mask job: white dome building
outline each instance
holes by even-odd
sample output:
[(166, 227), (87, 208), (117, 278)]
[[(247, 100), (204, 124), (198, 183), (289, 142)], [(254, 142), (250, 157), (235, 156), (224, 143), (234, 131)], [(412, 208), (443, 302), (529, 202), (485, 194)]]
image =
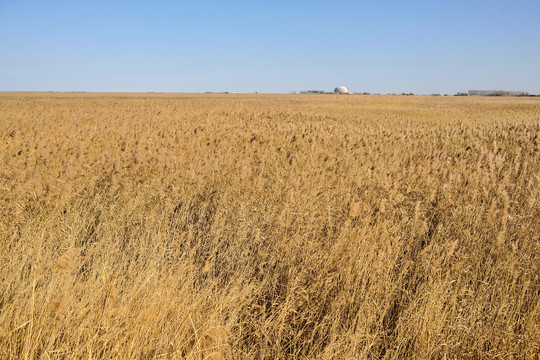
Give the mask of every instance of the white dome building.
[(344, 86), (339, 86), (334, 89), (334, 93), (344, 94), (348, 94), (349, 93), (348, 89)]

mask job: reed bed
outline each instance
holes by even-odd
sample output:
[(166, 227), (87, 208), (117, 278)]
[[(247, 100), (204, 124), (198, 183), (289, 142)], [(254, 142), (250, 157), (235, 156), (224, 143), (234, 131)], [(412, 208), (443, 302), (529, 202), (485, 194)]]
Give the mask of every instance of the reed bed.
[(540, 352), (540, 107), (539, 99), (313, 95), (77, 94), (3, 93), (0, 97), (0, 359), (276, 359), (537, 359)]

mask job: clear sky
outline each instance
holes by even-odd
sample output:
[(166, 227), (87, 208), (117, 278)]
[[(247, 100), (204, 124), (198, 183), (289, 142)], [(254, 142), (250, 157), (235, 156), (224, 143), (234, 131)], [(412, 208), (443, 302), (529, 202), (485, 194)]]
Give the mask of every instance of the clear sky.
[(0, 90), (105, 91), (203, 92), (207, 91), (282, 92), (316, 89), (331, 91), (336, 85), (346, 85), (351, 91), (381, 93), (395, 92), (434, 93), (452, 93), (474, 89), (521, 90), (540, 94), (540, 0), (366, 1), (293, 1), (100, 1), (51, 1), (0, 0)]

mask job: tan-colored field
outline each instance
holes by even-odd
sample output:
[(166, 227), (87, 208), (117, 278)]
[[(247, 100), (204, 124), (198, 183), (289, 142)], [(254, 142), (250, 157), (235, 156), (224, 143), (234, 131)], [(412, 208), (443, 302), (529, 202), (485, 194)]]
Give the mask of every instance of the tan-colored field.
[(0, 359), (226, 359), (467, 359), (538, 359), (540, 343), (540, 99), (302, 95), (48, 94), (2, 93), (0, 101)]

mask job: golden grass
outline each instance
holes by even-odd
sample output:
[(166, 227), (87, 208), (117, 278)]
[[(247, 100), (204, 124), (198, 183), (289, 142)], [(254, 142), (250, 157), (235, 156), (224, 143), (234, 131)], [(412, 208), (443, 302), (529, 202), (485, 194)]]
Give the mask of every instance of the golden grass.
[(361, 96), (114, 94), (28, 94), (0, 93), (0, 359), (256, 359), (537, 358), (540, 346), (540, 100), (533, 99)]

